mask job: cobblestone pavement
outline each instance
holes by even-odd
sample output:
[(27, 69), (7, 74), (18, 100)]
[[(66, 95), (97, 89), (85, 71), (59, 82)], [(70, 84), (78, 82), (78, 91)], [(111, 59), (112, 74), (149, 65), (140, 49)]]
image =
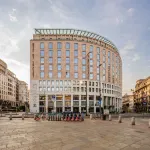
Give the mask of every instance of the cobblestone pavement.
[(91, 120), (87, 119), (83, 122), (74, 122), (52, 121), (41, 121), (37, 122), (32, 119), (27, 119), (23, 120), (19, 119), (13, 119), (11, 122), (8, 118), (2, 117), (4, 118), (0, 118), (0, 149), (7, 150), (120, 150), (118, 149), (127, 150), (133, 150), (137, 149), (144, 150), (150, 150), (150, 128), (148, 128), (148, 119), (137, 119), (135, 127), (130, 125), (130, 119), (124, 119), (122, 123), (118, 123), (117, 120), (109, 121), (95, 120)]

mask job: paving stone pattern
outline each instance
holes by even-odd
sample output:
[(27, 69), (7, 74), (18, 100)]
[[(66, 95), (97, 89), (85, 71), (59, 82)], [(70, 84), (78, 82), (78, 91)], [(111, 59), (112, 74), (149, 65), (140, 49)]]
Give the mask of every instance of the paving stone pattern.
[(130, 119), (124, 119), (122, 123), (118, 123), (117, 120), (110, 121), (94, 120), (87, 119), (83, 122), (79, 122), (47, 121), (39, 121), (37, 122), (29, 118), (24, 120), (18, 119), (9, 120), (8, 118), (0, 118), (0, 150), (121, 150), (150, 150), (150, 128), (148, 128), (148, 119), (138, 119), (135, 126), (130, 125)]

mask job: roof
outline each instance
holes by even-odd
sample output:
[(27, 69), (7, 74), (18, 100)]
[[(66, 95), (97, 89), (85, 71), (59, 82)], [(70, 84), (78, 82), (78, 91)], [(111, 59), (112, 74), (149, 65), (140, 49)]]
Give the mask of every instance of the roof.
[(75, 35), (87, 37), (96, 39), (97, 40), (104, 42), (109, 45), (116, 49), (118, 51), (117, 47), (109, 40), (106, 38), (98, 34), (84, 30), (74, 29), (45, 29), (47, 28), (40, 29), (36, 28), (35, 30), (35, 34), (39, 35), (40, 34), (49, 35), (47, 34), (54, 35)]

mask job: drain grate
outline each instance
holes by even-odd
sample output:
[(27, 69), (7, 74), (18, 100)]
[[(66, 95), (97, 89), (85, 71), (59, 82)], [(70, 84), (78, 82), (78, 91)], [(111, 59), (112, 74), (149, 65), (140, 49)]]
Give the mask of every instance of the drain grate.
[(134, 131), (140, 133), (145, 133), (142, 131)]

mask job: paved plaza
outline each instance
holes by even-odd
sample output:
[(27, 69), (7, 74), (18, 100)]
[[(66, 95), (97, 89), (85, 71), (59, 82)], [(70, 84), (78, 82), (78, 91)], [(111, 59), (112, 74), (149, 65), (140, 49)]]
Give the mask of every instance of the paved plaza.
[(150, 128), (148, 128), (148, 119), (136, 119), (136, 125), (131, 127), (130, 123), (130, 119), (123, 119), (123, 123), (118, 123), (117, 120), (110, 121), (94, 120), (87, 119), (83, 122), (74, 122), (52, 121), (39, 121), (37, 122), (32, 119), (25, 118), (25, 120), (17, 119), (16, 118), (10, 121), (8, 118), (2, 117), (0, 120), (0, 149), (6, 150), (120, 150), (118, 149), (127, 150), (132, 150), (136, 149), (145, 150), (150, 150)]

